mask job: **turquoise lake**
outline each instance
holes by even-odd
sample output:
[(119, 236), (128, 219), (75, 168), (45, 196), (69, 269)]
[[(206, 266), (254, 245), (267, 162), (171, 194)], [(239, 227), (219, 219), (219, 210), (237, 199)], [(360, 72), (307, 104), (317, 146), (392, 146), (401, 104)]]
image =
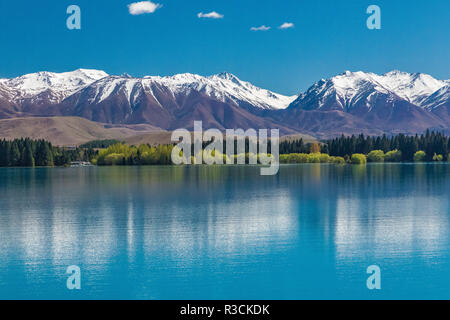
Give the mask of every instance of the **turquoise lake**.
[[(306, 165), (283, 165), (278, 176), (260, 176), (258, 167), (247, 166), (153, 167), (99, 167), (59, 169), (0, 169), (0, 299), (450, 299), (450, 164), (385, 164), (362, 166)], [(68, 290), (66, 268), (74, 264), (81, 268), (81, 290)], [(374, 264), (381, 268), (381, 290), (368, 290), (366, 268)]]

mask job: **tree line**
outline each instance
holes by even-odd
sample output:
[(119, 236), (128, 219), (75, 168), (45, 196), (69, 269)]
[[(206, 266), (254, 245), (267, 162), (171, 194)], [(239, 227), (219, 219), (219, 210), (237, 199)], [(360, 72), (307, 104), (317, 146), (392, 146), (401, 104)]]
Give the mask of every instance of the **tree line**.
[(368, 155), (372, 151), (381, 151), (387, 155), (396, 155), (397, 161), (408, 162), (420, 160), (416, 157), (418, 152), (425, 155), (422, 159), (424, 161), (435, 161), (441, 158), (448, 162), (450, 147), (450, 138), (441, 133), (427, 130), (425, 134), (412, 136), (401, 134), (389, 137), (385, 135), (378, 137), (372, 137), (363, 135), (347, 137), (342, 136), (338, 138), (326, 141), (328, 149), (330, 155), (337, 156), (349, 156), (356, 153)]
[[(376, 137), (360, 135), (344, 136), (320, 142), (306, 143), (301, 139), (280, 142), (280, 163), (308, 163), (327, 162), (336, 163), (395, 162), (401, 162), (450, 161), (450, 138), (439, 132), (428, 131), (424, 134), (412, 136), (401, 134), (389, 137), (385, 135)], [(0, 167), (39, 167), (66, 166), (75, 161), (88, 161), (100, 165), (164, 165), (171, 164), (171, 155), (174, 145), (168, 145), (152, 146), (145, 144), (138, 146), (131, 146), (111, 140), (107, 141), (95, 141), (80, 148), (68, 148), (54, 147), (50, 142), (43, 140), (34, 140), (26, 138), (11, 140), (0, 140)], [(108, 145), (106, 149), (98, 151), (93, 147), (100, 147)], [(269, 139), (268, 153), (272, 152)], [(246, 141), (246, 154), (248, 151), (248, 141)]]
[(147, 144), (143, 144), (137, 147), (135, 146), (131, 146), (120, 143), (112, 145), (105, 149), (99, 151), (98, 155), (92, 159), (92, 163), (99, 165), (167, 165), (172, 164), (171, 157), (173, 145), (161, 145), (154, 147)]
[(123, 143), (121, 141), (113, 139), (105, 139), (101, 140), (96, 140), (90, 141), (81, 145), (80, 144), (80, 148), (87, 149), (91, 148), (96, 149), (103, 149), (107, 148), (112, 145), (119, 143)]
[(321, 152), (334, 157), (342, 157), (350, 162), (352, 155), (357, 154), (366, 155), (369, 162), (380, 162), (382, 155), (384, 160), (391, 162), (434, 161), (449, 161), (450, 138), (441, 133), (427, 130), (425, 134), (412, 136), (401, 134), (389, 137), (385, 135), (376, 137), (362, 135), (343, 136), (333, 139), (326, 140), (319, 144), (315, 143), (306, 143), (301, 139), (293, 141), (284, 141), (280, 143), (280, 154), (305, 154)]
[(50, 142), (43, 140), (34, 140), (27, 138), (9, 140), (0, 140), (0, 167), (41, 167), (64, 166), (70, 165), (71, 161), (90, 161), (97, 153), (92, 149), (88, 149), (74, 148), (70, 149), (66, 148), (54, 147)]

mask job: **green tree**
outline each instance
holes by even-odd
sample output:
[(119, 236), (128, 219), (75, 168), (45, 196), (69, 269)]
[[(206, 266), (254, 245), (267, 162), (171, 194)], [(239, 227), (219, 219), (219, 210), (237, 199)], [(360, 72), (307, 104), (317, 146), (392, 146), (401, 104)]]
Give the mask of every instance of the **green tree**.
[(422, 162), (426, 161), (426, 153), (424, 151), (421, 150), (417, 151), (414, 155), (414, 161), (417, 162)]
[(22, 157), (22, 165), (26, 167), (34, 167), (35, 165), (35, 160), (34, 160), (32, 148), (30, 143), (27, 143), (24, 151)]
[(364, 154), (360, 154), (356, 153), (357, 154), (353, 154), (351, 158), (351, 163), (354, 164), (366, 164), (367, 162), (366, 156)]
[(385, 154), (385, 162), (401, 162), (402, 160), (402, 155), (401, 151), (397, 150), (392, 150), (394, 151), (390, 151)]
[(11, 145), (10, 155), (9, 160), (9, 166), (20, 166), (21, 158), (21, 154), (18, 145), (17, 141), (13, 141), (13, 142)]
[(373, 150), (368, 154), (367, 159), (368, 162), (384, 162), (384, 156), (385, 156), (383, 151), (381, 150)]
[(439, 155), (435, 153), (433, 157), (433, 161), (442, 162), (443, 160), (443, 156), (441, 155)]
[(38, 144), (36, 151), (35, 162), (36, 162), (36, 166), (53, 166), (54, 164), (53, 153), (52, 155), (51, 149), (49, 143), (48, 143), (44, 141), (39, 141)]
[(1, 141), (0, 142), (0, 167), (5, 167), (9, 166), (10, 147), (10, 142), (5, 140)]

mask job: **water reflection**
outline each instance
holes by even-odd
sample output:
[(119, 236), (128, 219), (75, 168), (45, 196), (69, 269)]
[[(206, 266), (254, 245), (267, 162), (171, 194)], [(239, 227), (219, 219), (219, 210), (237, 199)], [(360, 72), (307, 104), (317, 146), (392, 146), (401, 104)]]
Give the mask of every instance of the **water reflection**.
[(356, 199), (342, 199), (338, 201), (335, 233), (336, 254), (338, 259), (345, 261), (350, 258), (363, 258), (369, 250), (377, 259), (388, 256), (409, 256), (413, 254), (421, 254), (432, 258), (436, 252), (440, 252), (447, 248), (449, 243), (448, 235), (449, 229), (449, 223), (446, 211), (448, 207), (448, 199), (442, 197), (438, 198), (416, 197), (414, 199), (393, 197), (379, 200), (375, 203), (371, 201), (367, 202)]
[[(332, 284), (336, 287), (328, 291), (330, 295), (341, 286), (339, 281), (358, 276), (354, 264), (377, 260), (407, 267), (415, 260), (428, 281), (440, 277), (440, 271), (450, 266), (449, 215), (449, 166), (444, 164), (396, 165), (385, 164), (364, 166), (294, 165), (281, 166), (280, 175), (273, 177), (260, 177), (258, 167), (201, 167), (193, 168), (171, 167), (54, 169), (0, 169), (0, 259), (0, 281), (5, 289), (0, 289), (0, 297), (46, 297), (55, 293), (60, 297), (67, 294), (54, 279), (63, 283), (65, 267), (75, 264), (87, 269), (92, 290), (84, 297), (147, 298), (176, 298), (174, 291), (179, 289), (194, 298), (225, 298), (224, 293), (212, 285), (218, 281), (231, 292), (240, 292), (242, 298), (324, 298), (322, 287)], [(449, 276), (445, 276), (439, 286), (450, 284)], [(350, 286), (348, 294), (362, 294)], [(29, 291), (24, 292), (23, 280), (28, 284)], [(440, 267), (428, 271), (427, 265)]]

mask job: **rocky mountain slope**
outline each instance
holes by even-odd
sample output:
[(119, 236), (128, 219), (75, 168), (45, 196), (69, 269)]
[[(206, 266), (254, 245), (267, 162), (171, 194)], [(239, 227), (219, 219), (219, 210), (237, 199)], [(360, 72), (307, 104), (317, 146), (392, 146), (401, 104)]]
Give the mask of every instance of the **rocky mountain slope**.
[[(427, 74), (413, 74), (397, 71), (393, 71), (380, 76), (372, 73), (352, 72), (347, 72), (327, 80), (323, 79), (316, 83), (294, 101), (286, 111), (286, 123), (302, 129), (328, 133), (341, 130), (348, 133), (352, 127), (362, 132), (379, 131), (390, 133), (396, 133), (400, 132), (411, 133), (422, 132), (428, 128), (441, 130), (450, 128), (450, 122), (448, 116), (448, 82), (435, 79)], [(336, 129), (332, 128), (333, 124), (337, 125)], [(446, 112), (448, 117), (443, 116)], [(305, 120), (310, 117), (310, 121)]]
[(39, 116), (73, 116), (85, 118), (95, 122), (115, 124), (146, 124), (166, 130), (181, 128), (192, 129), (194, 120), (202, 120), (205, 128), (279, 128), (283, 134), (305, 133), (320, 137), (363, 132), (367, 134), (396, 133), (417, 133), (429, 129), (448, 130), (450, 126), (449, 81), (439, 80), (425, 74), (394, 71), (381, 75), (362, 72), (347, 72), (331, 78), (318, 81), (298, 96), (286, 96), (259, 88), (228, 73), (223, 73), (207, 77), (191, 74), (183, 74), (167, 77), (150, 76), (141, 78), (134, 78), (127, 75), (111, 76), (102, 71), (80, 69), (72, 72), (60, 73), (41, 72), (12, 79), (0, 79), (0, 119)]

